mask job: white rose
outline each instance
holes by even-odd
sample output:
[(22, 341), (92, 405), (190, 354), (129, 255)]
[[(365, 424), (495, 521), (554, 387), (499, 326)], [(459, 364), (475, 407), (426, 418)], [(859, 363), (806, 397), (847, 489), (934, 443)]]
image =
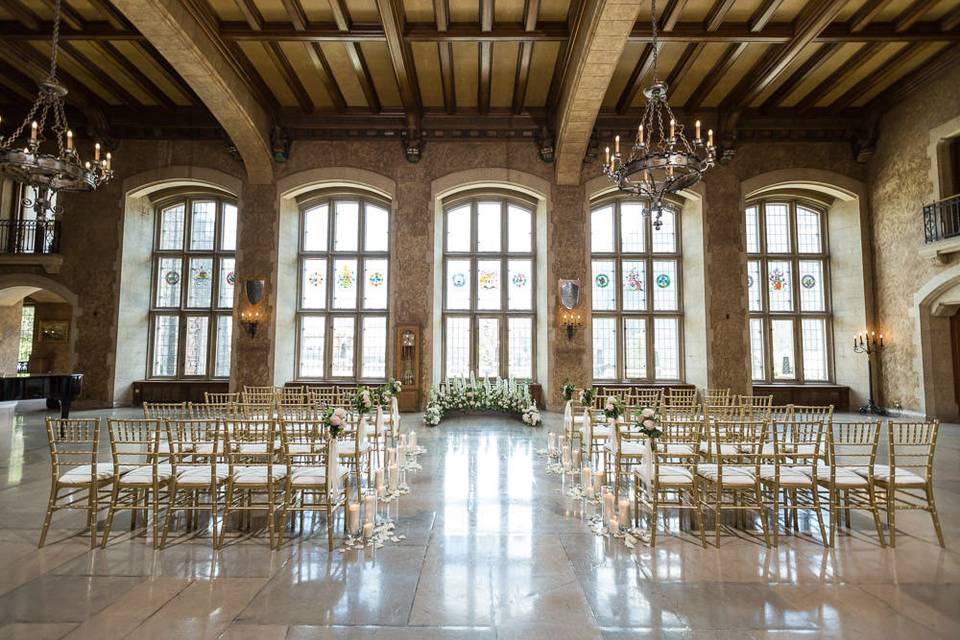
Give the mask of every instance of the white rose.
[(649, 408), (644, 408), (642, 412), (642, 417), (645, 418), (653, 418), (655, 414), (653, 409)]
[(655, 421), (651, 419), (645, 419), (643, 422), (643, 426), (649, 429), (653, 429), (656, 425)]

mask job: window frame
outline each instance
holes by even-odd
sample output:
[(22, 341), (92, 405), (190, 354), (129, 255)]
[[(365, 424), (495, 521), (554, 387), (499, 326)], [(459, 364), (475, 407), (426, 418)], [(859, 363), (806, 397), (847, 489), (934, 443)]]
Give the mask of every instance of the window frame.
[[(614, 264), (614, 283), (617, 288), (615, 310), (597, 310), (593, 308), (593, 300), (591, 294), (591, 337), (594, 318), (611, 318), (615, 320), (616, 336), (616, 374), (614, 378), (599, 378), (593, 370), (593, 361), (591, 357), (591, 375), (594, 380), (604, 383), (650, 384), (669, 383), (682, 383), (685, 379), (684, 334), (682, 214), (680, 205), (668, 203), (666, 207), (673, 213), (675, 242), (673, 252), (654, 252), (653, 247), (653, 219), (645, 210), (642, 214), (644, 232), (644, 250), (640, 252), (624, 251), (621, 224), (621, 206), (624, 202), (645, 205), (634, 199), (614, 194), (591, 201), (588, 211), (589, 236), (587, 245), (588, 257), (588, 285), (592, 293), (594, 280), (593, 261), (608, 261)], [(656, 376), (655, 331), (655, 321), (659, 318), (673, 318), (677, 325), (677, 378), (660, 378)], [(641, 319), (645, 321), (646, 377), (627, 377), (625, 364), (626, 346), (625, 325), (629, 319)], [(676, 263), (677, 291), (677, 310), (654, 310), (654, 261), (671, 260)], [(623, 261), (644, 262), (645, 305), (643, 310), (625, 310), (623, 294)], [(593, 252), (593, 212), (609, 206), (613, 207), (613, 252)]]
[[(753, 378), (753, 358), (752, 337), (749, 343), (752, 383), (774, 385), (833, 384), (835, 379), (831, 258), (827, 207), (822, 203), (796, 195), (771, 195), (762, 198), (750, 199), (743, 208), (744, 230), (744, 248), (748, 264), (755, 261), (759, 263), (759, 277), (762, 283), (760, 291), (761, 310), (750, 310), (748, 285), (748, 322), (758, 318), (762, 323), (763, 362), (763, 378)], [(824, 320), (824, 343), (826, 374), (824, 379), (806, 380), (803, 356), (802, 322), (805, 318)], [(791, 320), (793, 329), (793, 360), (795, 364), (795, 376), (791, 379), (778, 379), (774, 377), (772, 320)], [(769, 261), (789, 262), (791, 271), (792, 310), (788, 311), (771, 311), (769, 303)], [(801, 278), (799, 266), (801, 261), (819, 261), (822, 265), (823, 311), (805, 311), (801, 309)], [(766, 223), (766, 205), (787, 205), (789, 252), (770, 252), (767, 248)], [(820, 251), (816, 253), (800, 253), (798, 243), (797, 208), (804, 208), (817, 214), (820, 230)], [(746, 221), (747, 211), (754, 206), (757, 211), (757, 228), (758, 252), (750, 252), (747, 240)], [(749, 265), (746, 273), (749, 279)]]
[[(393, 282), (391, 251), (394, 235), (392, 226), (393, 214), (390, 201), (367, 192), (347, 190), (335, 190), (312, 195), (298, 202), (298, 235), (294, 373), (295, 379), (304, 381), (367, 384), (384, 382), (390, 375), (390, 311)], [(384, 376), (362, 377), (363, 320), (370, 317), (383, 318), (385, 327), (384, 346)], [(303, 319), (307, 317), (323, 317), (323, 376), (304, 376), (301, 371), (301, 340)], [(335, 319), (344, 317), (353, 318), (353, 376), (332, 376), (333, 326)], [(362, 309), (365, 265), (369, 259), (387, 261), (386, 306), (382, 309)], [(357, 247), (351, 251), (335, 251), (335, 202), (358, 202)], [(334, 265), (337, 260), (356, 260), (357, 285), (356, 290), (356, 303), (353, 309), (337, 309), (333, 307), (334, 285)], [(325, 271), (324, 304), (323, 309), (303, 308), (304, 261), (311, 259), (326, 259)], [(386, 251), (372, 251), (364, 249), (367, 203), (386, 210), (388, 218), (388, 239)], [(327, 204), (327, 245), (324, 251), (306, 251), (304, 247), (306, 213)]]
[[(233, 250), (222, 249), (222, 238), (224, 210), (227, 205), (236, 207), (238, 225), (240, 213), (236, 200), (223, 194), (212, 192), (188, 192), (164, 197), (153, 202), (154, 219), (151, 255), (151, 275), (147, 356), (147, 380), (228, 380), (231, 374), (216, 376), (217, 319), (223, 315), (231, 318), (231, 346), (230, 350), (231, 368), (233, 358), (232, 341), (234, 329), (233, 314), (237, 292), (234, 283), (234, 296), (229, 306), (218, 307), (220, 289), (221, 263), (223, 259), (233, 259), (236, 274), (236, 250), (238, 238), (234, 238)], [(177, 316), (177, 357), (174, 375), (156, 375), (154, 362), (157, 318), (164, 316)], [(207, 317), (205, 375), (185, 375), (184, 370), (186, 359), (186, 324), (189, 317)], [(190, 260), (209, 258), (212, 264), (209, 306), (199, 307), (187, 307), (189, 268)], [(193, 222), (193, 203), (209, 201), (215, 202), (213, 241), (213, 249), (190, 249), (190, 238)], [(178, 306), (158, 307), (157, 300), (160, 260), (168, 258), (179, 259), (181, 276)], [(161, 249), (160, 244), (163, 216), (163, 212), (180, 204), (184, 206), (183, 239), (179, 249)]]
[[(508, 192), (492, 190), (465, 194), (442, 201), (442, 269), (440, 342), (441, 348), (441, 378), (447, 381), (447, 318), (468, 318), (470, 331), (470, 347), (468, 357), (468, 369), (479, 378), (479, 325), (481, 319), (498, 318), (498, 377), (505, 379), (509, 378), (509, 322), (511, 318), (527, 318), (531, 324), (531, 356), (530, 377), (515, 379), (537, 381), (537, 269), (538, 265), (537, 238), (537, 203)], [(481, 309), (477, 308), (478, 274), (477, 261), (495, 261), (500, 262), (500, 309)], [(531, 264), (530, 291), (530, 310), (509, 310), (509, 264), (511, 260), (529, 260)], [(500, 251), (478, 252), (479, 205), (497, 201), (500, 205)], [(449, 260), (465, 260), (469, 262), (470, 280), (469, 309), (448, 309)], [(511, 205), (530, 212), (530, 252), (510, 252), (509, 247), (509, 209)], [(466, 205), (470, 207), (469, 251), (451, 251), (448, 246), (449, 236), (447, 232), (450, 212)]]

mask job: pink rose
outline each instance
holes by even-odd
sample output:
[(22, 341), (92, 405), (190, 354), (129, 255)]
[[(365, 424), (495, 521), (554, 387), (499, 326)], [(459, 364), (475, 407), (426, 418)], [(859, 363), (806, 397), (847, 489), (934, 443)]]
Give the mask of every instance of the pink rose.
[(649, 429), (653, 429), (656, 425), (655, 421), (651, 419), (647, 419), (643, 421), (643, 426)]
[(330, 417), (329, 421), (331, 426), (336, 427), (341, 426), (342, 422), (341, 417), (335, 414)]

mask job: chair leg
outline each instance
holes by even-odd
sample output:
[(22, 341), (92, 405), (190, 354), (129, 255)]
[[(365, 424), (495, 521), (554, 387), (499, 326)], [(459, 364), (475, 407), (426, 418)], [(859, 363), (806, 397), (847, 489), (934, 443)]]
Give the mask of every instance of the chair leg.
[(120, 489), (118, 483), (115, 483), (111, 494), (111, 499), (105, 524), (105, 528), (101, 543), (101, 548), (106, 548), (111, 531), (114, 517), (119, 496)]
[(825, 529), (821, 506), (819, 492), (815, 484), (812, 488), (813, 496), (813, 501), (819, 528), (821, 536), (821, 540), (824, 547), (830, 546)]
[(658, 505), (659, 488), (655, 483), (652, 489), (651, 504), (650, 527), (650, 546), (655, 548), (656, 542)]
[(170, 524), (174, 511), (175, 503), (176, 489), (171, 486), (168, 490), (168, 501), (163, 524), (159, 545), (159, 549), (163, 549), (165, 546), (167, 537), (169, 532)]
[[(829, 537), (829, 547), (835, 547), (836, 530), (837, 524), (836, 491), (831, 484), (828, 495), (829, 505), (829, 524), (830, 528)], [(876, 511), (874, 506), (874, 516), (876, 517)], [(879, 530), (879, 520), (878, 523), (878, 532)]]
[(695, 480), (691, 492), (691, 497), (696, 514), (696, 520), (698, 532), (702, 546), (705, 550), (706, 546), (703, 518), (702, 505), (699, 488)]
[(945, 547), (942, 531), (936, 506), (932, 484), (928, 481), (925, 486), (925, 492), (928, 505), (939, 544), (941, 547)]
[(719, 548), (720, 540), (721, 519), (722, 510), (721, 512), (722, 500), (722, 485), (715, 485), (714, 487), (716, 492), (715, 515), (715, 546)]
[(896, 535), (895, 510), (896, 512), (895, 495), (895, 487), (892, 485), (888, 485), (885, 489), (885, 493), (887, 512), (887, 524), (890, 540), (890, 547), (895, 548)]
[(55, 479), (52, 484), (46, 513), (42, 527), (40, 538), (38, 543), (38, 547), (43, 547), (45, 543), (51, 522), (58, 496), (58, 486)]
[(780, 490), (777, 486), (772, 493), (773, 494), (772, 511), (773, 543), (774, 548), (779, 546), (779, 531), (780, 527), (779, 522), (780, 500)]
[(91, 548), (95, 548), (97, 541), (97, 520), (98, 498), (98, 487), (95, 481), (88, 489), (88, 523), (91, 539)]
[(771, 546), (768, 530), (767, 513), (763, 501), (762, 491), (759, 485), (756, 485), (755, 490), (755, 498), (758, 512), (759, 512), (761, 527), (763, 532), (765, 543), (768, 548)]
[(868, 487), (868, 497), (871, 511), (874, 521), (875, 527), (881, 547), (885, 548), (886, 544), (882, 530), (882, 527), (879, 515), (879, 508), (876, 493), (874, 486), (870, 485)]
[(331, 509), (330, 498), (328, 494), (325, 498), (326, 526), (327, 524), (328, 551), (331, 552), (334, 550), (333, 533), (333, 515), (336, 510)]

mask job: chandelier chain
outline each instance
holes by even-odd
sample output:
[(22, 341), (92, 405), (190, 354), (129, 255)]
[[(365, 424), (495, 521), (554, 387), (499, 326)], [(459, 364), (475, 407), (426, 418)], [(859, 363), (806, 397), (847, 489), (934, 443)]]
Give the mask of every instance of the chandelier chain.
[(658, 82), (657, 72), (658, 54), (658, 29), (656, 11), (656, 0), (651, 0), (651, 20), (652, 38), (651, 42), (652, 50), (652, 71), (653, 83)]
[(57, 78), (57, 62), (59, 46), (59, 42), (61, 18), (61, 4), (62, 0), (56, 0), (53, 28), (53, 33), (51, 51), (51, 56), (50, 71), (48, 81), (55, 82)]

